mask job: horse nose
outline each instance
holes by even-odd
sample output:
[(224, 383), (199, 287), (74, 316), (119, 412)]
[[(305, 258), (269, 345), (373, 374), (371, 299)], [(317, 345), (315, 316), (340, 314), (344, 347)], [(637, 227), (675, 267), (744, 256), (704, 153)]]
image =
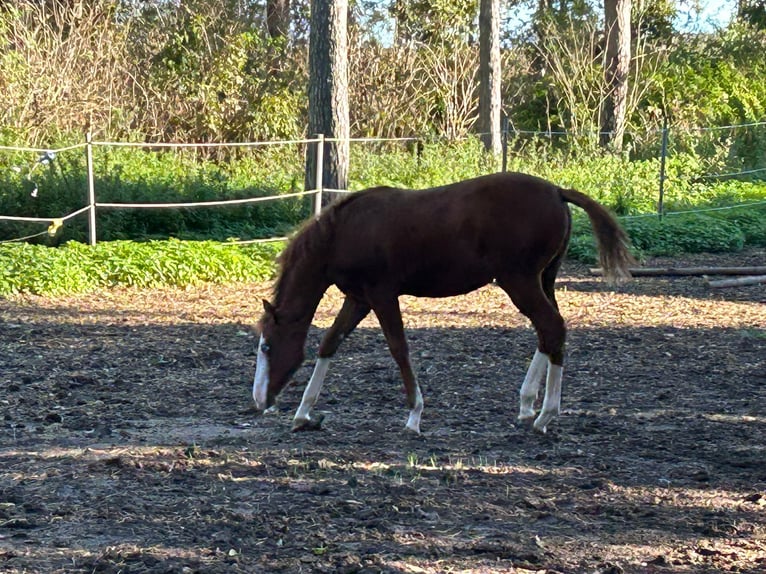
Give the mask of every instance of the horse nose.
[(267, 393), (264, 385), (256, 379), (254, 382), (252, 394), (255, 405), (257, 410), (262, 411), (268, 408), (269, 404)]
[(253, 381), (252, 395), (257, 409), (264, 410), (270, 406), (268, 394), (269, 372), (268, 359), (260, 353), (256, 361), (256, 366)]

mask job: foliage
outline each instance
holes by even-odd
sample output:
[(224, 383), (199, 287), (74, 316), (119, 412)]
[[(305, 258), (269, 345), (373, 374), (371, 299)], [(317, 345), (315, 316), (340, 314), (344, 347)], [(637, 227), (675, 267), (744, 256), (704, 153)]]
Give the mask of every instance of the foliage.
[(449, 44), (454, 41), (462, 42), (472, 34), (479, 3), (477, 0), (420, 0), (410, 1), (396, 0), (391, 3), (390, 11), (396, 22), (397, 34), (396, 42), (401, 44), (414, 41), (433, 45), (444, 44)]
[[(622, 224), (629, 236), (634, 252), (639, 256), (672, 256), (684, 253), (719, 252), (735, 252), (740, 250), (746, 245), (766, 245), (766, 205), (744, 209), (735, 209), (716, 212), (688, 213), (667, 216), (661, 219), (657, 217), (645, 217), (622, 220)], [(575, 219), (573, 234), (568, 253), (570, 257), (584, 261), (593, 262), (597, 259), (596, 248), (587, 220), (578, 214)]]
[(170, 286), (182, 287), (208, 282), (262, 281), (272, 276), (275, 270), (274, 259), (283, 246), (279, 243), (250, 246), (211, 242), (187, 242), (171, 240), (140, 243), (123, 241), (105, 242), (92, 247), (76, 242), (69, 242), (56, 249), (30, 244), (0, 244), (0, 296), (22, 293), (53, 295), (85, 292), (114, 287), (147, 287)]
[(132, 83), (128, 48), (132, 29), (129, 22), (117, 25), (122, 20), (121, 3), (115, 1), (91, 2), (84, 0), (73, 0), (66, 3), (57, 1), (2, 3), (0, 11), (0, 100), (4, 103), (0, 109), (0, 144), (49, 145), (55, 141), (64, 142), (78, 136), (90, 124), (107, 127), (122, 122), (131, 122), (130, 107), (120, 105), (131, 98)]
[(432, 44), (413, 43), (383, 47), (375, 42), (352, 47), (350, 59), (350, 99), (353, 103), (350, 113), (352, 133), (375, 137), (389, 137), (421, 135), (426, 134), (451, 138), (466, 137), (476, 121), (476, 108), (478, 104), (476, 71), (479, 64), (479, 56), (477, 47), (465, 41), (455, 40), (448, 44)]
[[(235, 0), (192, 0), (181, 2), (125, 2), (121, 0), (51, 0), (47, 2), (0, 3), (0, 143), (46, 146), (79, 141), (88, 129), (100, 139), (140, 141), (241, 141), (299, 137), (305, 129), (307, 70), (305, 31), (307, 2), (293, 2), (293, 25), (290, 38), (274, 40), (267, 36), (262, 4)], [(460, 139), (473, 129), (477, 103), (476, 0), (352, 4), (349, 87), (352, 136), (425, 135)], [(654, 0), (634, 5), (628, 130), (637, 133), (659, 127), (665, 114), (679, 128), (757, 121), (766, 117), (765, 34), (748, 14), (719, 32), (687, 34), (672, 29), (675, 0)], [(504, 111), (516, 128), (579, 131), (594, 144), (600, 107), (604, 99), (603, 44), (599, 7), (591, 2), (522, 2), (533, 15), (529, 25), (516, 30), (518, 19), (505, 21), (502, 77)], [(632, 157), (648, 157), (647, 143), (636, 137), (628, 140)], [(370, 31), (385, 14), (395, 23), (390, 37)], [(752, 152), (765, 146), (741, 141)]]
[(141, 58), (151, 64), (142, 72), (141, 82), (152, 95), (143, 124), (154, 123), (154, 132), (149, 136), (163, 140), (204, 141), (225, 141), (293, 138), (300, 135), (296, 112), (305, 98), (304, 90), (296, 85), (293, 74), (281, 73), (278, 61), (284, 56), (282, 46), (247, 27), (235, 18), (235, 7), (225, 0), (180, 4), (165, 26), (154, 32), (160, 34), (152, 50), (144, 49)]
[(658, 69), (654, 79), (657, 86), (648, 92), (643, 105), (663, 110), (675, 126), (684, 127), (703, 125), (728, 125), (748, 122), (766, 117), (766, 68), (762, 55), (766, 47), (766, 37), (761, 30), (735, 23), (726, 29), (710, 35), (688, 35), (676, 43), (663, 65)]
[(412, 189), (430, 187), (470, 178), (482, 173), (488, 173), (495, 170), (494, 164), (485, 154), (481, 143), (476, 137), (460, 141), (435, 141), (419, 140), (406, 142), (405, 145), (378, 143), (374, 142), (357, 144), (352, 149), (351, 172), (350, 177), (354, 190), (384, 185)]

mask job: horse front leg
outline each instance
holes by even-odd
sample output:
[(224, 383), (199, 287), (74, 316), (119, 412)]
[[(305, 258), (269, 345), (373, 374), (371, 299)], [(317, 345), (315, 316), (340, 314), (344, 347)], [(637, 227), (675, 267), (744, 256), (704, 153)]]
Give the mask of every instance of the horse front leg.
[(420, 435), (420, 424), (424, 403), (422, 393), (410, 364), (408, 345), (405, 336), (398, 299), (394, 297), (374, 304), (373, 309), (378, 319), (387, 341), (392, 356), (399, 367), (407, 397), (407, 404), (410, 410), (405, 429)]
[(318, 430), (321, 426), (323, 416), (311, 417), (311, 410), (317, 400), (330, 365), (331, 358), (337, 351), (340, 345), (364, 318), (370, 312), (370, 306), (353, 298), (347, 297), (344, 301), (343, 305), (330, 328), (325, 334), (319, 347), (318, 358), (311, 377), (307, 385), (293, 420), (292, 431), (309, 430)]

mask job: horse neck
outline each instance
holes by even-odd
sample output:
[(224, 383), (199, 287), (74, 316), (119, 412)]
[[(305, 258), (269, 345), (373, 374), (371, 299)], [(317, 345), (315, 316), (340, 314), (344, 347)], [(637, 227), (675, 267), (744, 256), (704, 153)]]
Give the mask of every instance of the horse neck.
[(330, 284), (324, 276), (319, 265), (305, 260), (303, 262), (295, 263), (284, 269), (278, 281), (276, 307), (280, 315), (286, 318), (289, 322), (298, 324), (308, 328), (321, 299)]

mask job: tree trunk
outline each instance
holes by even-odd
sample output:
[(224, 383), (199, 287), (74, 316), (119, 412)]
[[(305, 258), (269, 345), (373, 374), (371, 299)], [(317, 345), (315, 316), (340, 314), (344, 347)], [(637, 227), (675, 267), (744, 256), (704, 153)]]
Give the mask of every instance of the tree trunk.
[(605, 147), (610, 146), (618, 150), (622, 148), (624, 133), (625, 132), (629, 74), (631, 53), (631, 33), (630, 28), (631, 0), (604, 0), (605, 14), (606, 51), (605, 70), (606, 96), (601, 112), (601, 129), (600, 144)]
[(501, 154), (501, 69), (500, 46), (500, 11), (499, 0), (481, 0), (479, 17), (480, 35), (479, 116), (479, 129), (486, 151), (490, 152), (497, 156)]
[[(347, 189), (349, 154), (348, 47), (347, 27), (348, 0), (312, 0), (311, 7), (309, 51), (308, 126), (310, 138), (318, 134), (324, 134), (326, 138), (337, 139), (326, 143), (323, 165), (323, 188), (338, 189)], [(305, 189), (316, 189), (316, 144), (311, 144), (307, 151)]]
[(289, 33), (290, 21), (290, 0), (267, 0), (266, 7), (266, 19), (267, 29), (269, 37), (273, 39), (282, 38), (287, 38)]

